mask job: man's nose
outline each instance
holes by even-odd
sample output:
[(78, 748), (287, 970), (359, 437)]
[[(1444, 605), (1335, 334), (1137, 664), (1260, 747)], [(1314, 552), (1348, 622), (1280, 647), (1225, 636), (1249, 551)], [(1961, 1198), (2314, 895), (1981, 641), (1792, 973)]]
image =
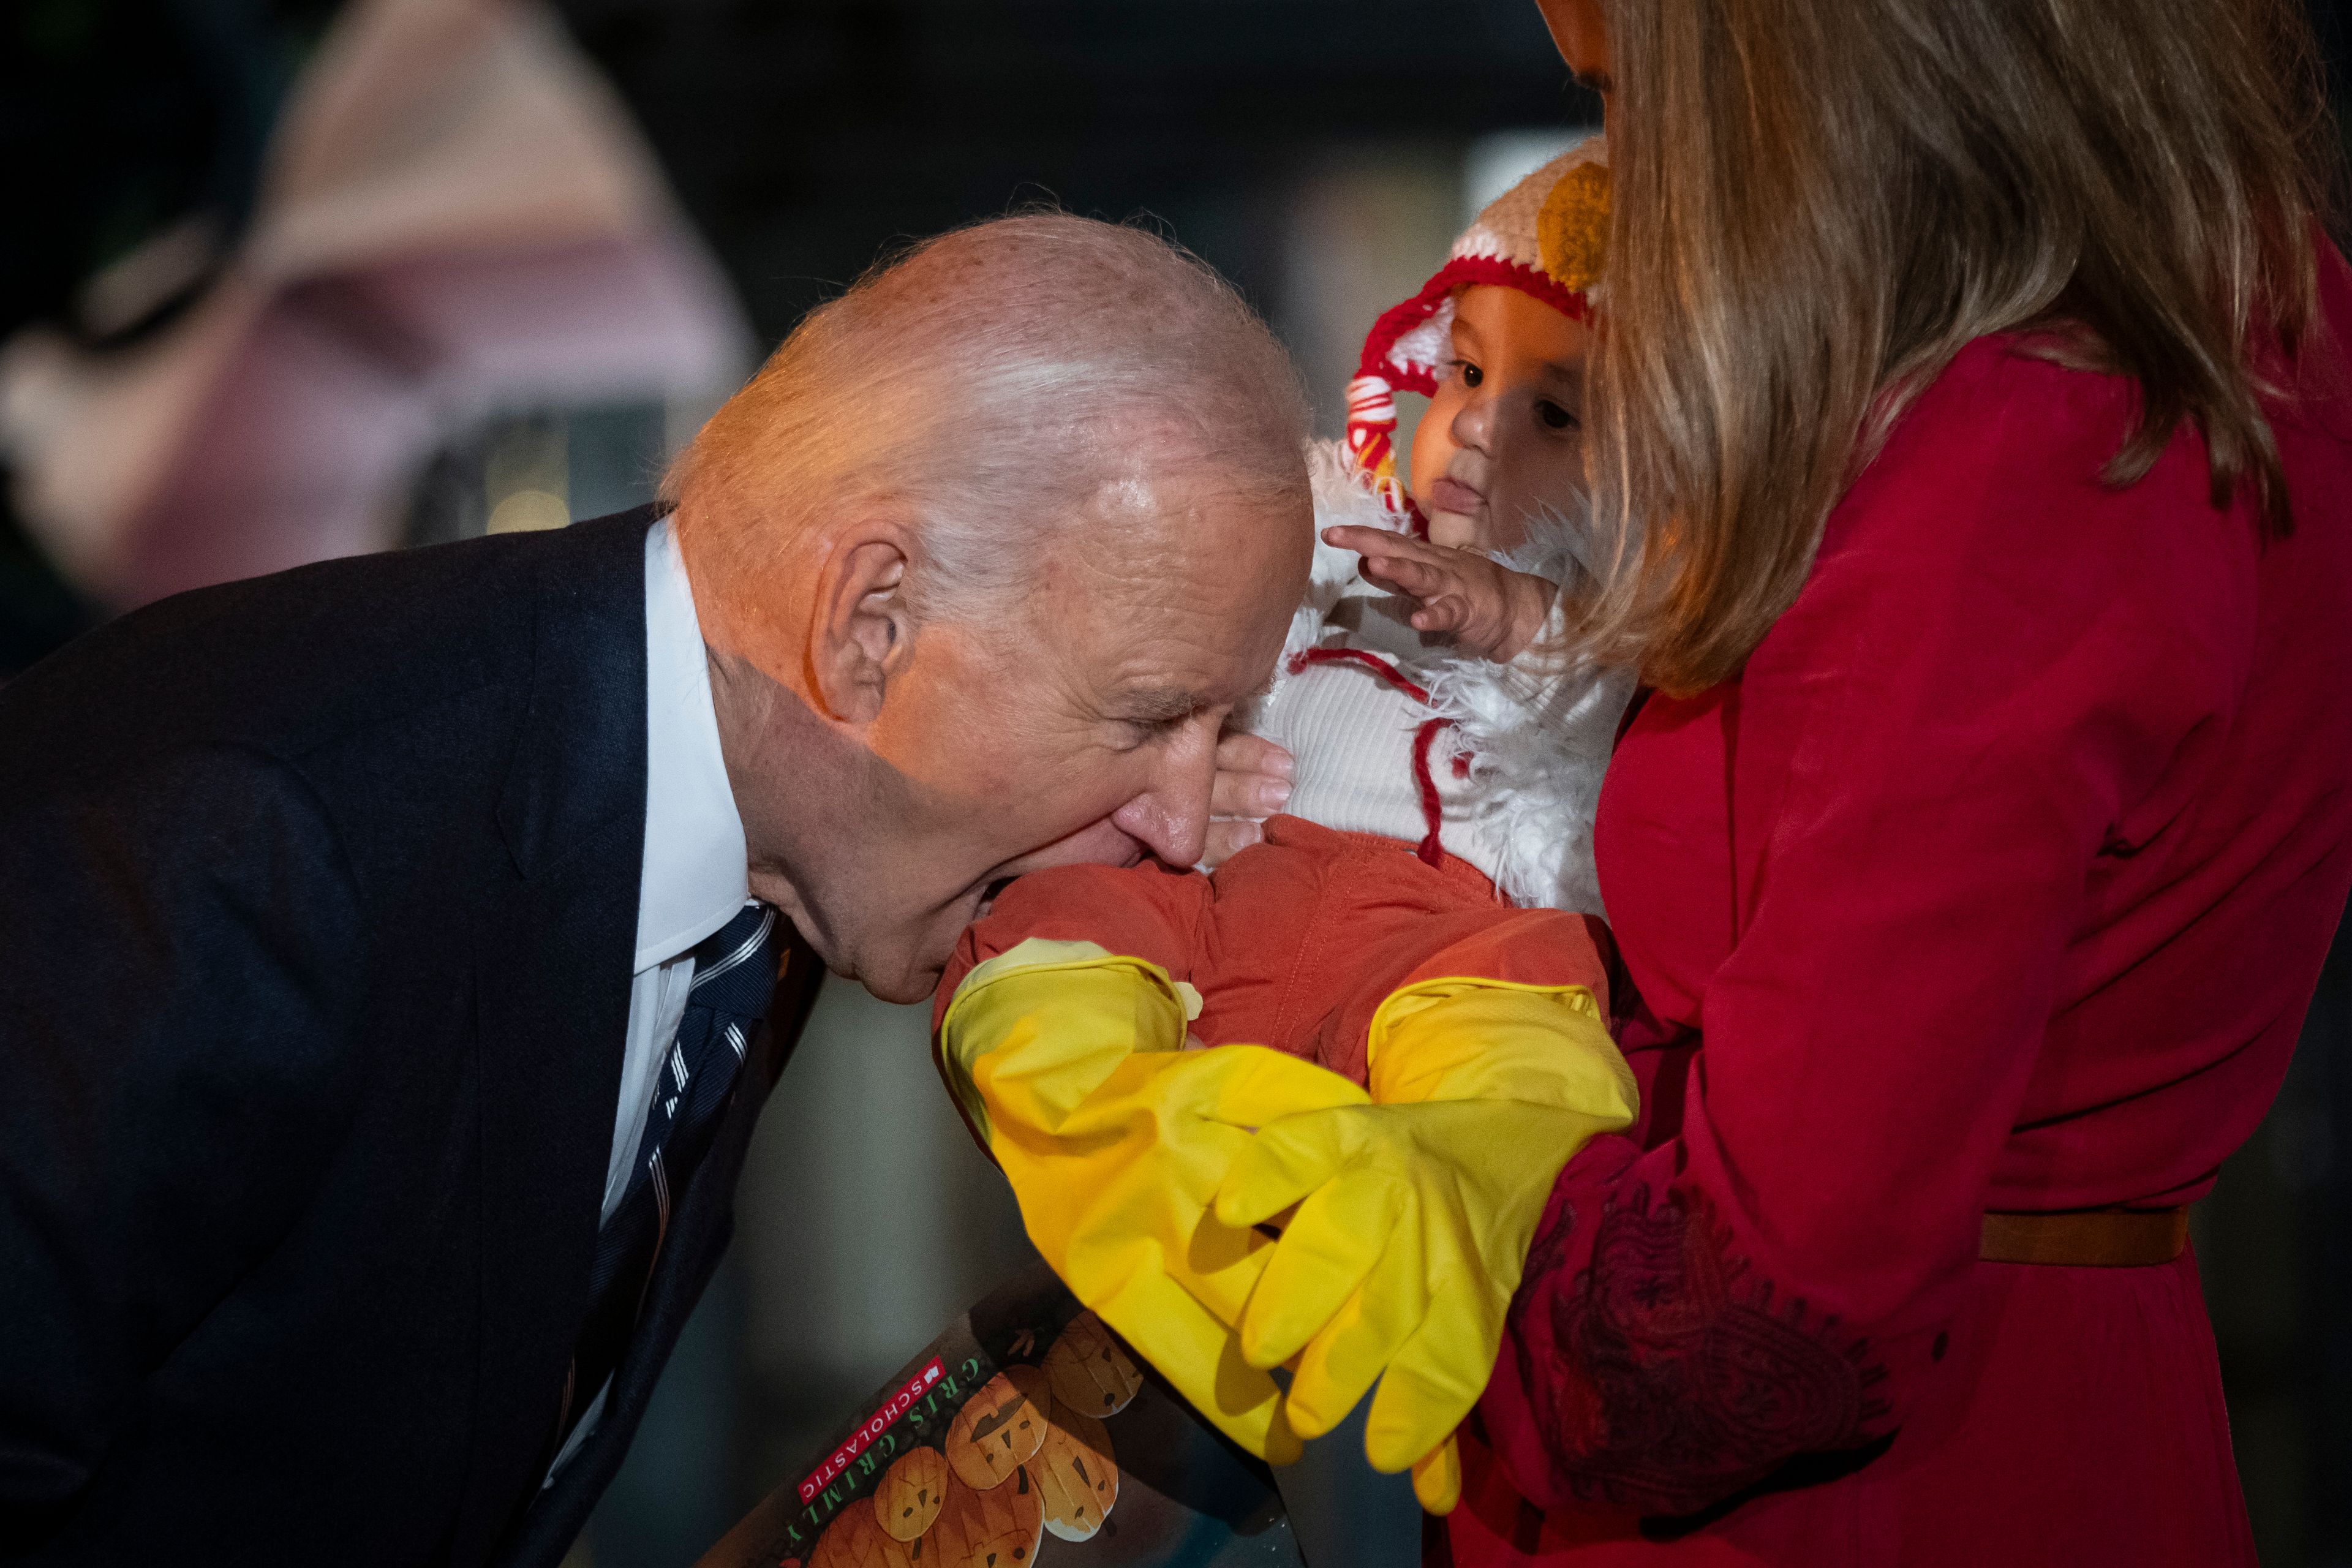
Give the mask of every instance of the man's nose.
[(1196, 865), (1203, 852), (1211, 792), (1214, 775), (1214, 729), (1202, 725), (1197, 735), (1191, 731), (1170, 745), (1149, 787), (1118, 810), (1111, 821), (1163, 861), (1177, 868)]

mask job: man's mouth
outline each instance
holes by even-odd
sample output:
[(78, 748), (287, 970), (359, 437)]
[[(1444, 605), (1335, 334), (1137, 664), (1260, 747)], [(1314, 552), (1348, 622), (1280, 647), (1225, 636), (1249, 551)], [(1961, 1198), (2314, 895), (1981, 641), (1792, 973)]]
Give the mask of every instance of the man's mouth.
[(1430, 501), (1433, 510), (1465, 515), (1475, 515), (1484, 508), (1486, 499), (1479, 491), (1450, 476), (1438, 478), (1431, 488)]
[(993, 903), (1005, 889), (1016, 879), (1011, 876), (998, 878), (985, 885), (977, 902), (973, 916), (974, 921), (986, 918), (992, 909)]

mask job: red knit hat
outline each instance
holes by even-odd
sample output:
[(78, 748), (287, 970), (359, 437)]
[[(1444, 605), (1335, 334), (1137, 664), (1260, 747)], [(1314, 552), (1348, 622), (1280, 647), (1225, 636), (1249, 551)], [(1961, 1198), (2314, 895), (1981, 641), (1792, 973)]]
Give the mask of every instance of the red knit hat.
[(1477, 284), (1515, 288), (1579, 321), (1588, 321), (1599, 299), (1608, 226), (1609, 186), (1605, 142), (1597, 132), (1540, 167), (1487, 205), (1452, 246), (1448, 260), (1414, 296), (1381, 314), (1367, 337), (1356, 375), (1348, 386), (1345, 447), (1360, 478), (1391, 511), (1409, 520), (1413, 534), (1425, 536), (1427, 526), (1395, 472), (1396, 391), (1433, 395), (1449, 355), (1456, 291)]

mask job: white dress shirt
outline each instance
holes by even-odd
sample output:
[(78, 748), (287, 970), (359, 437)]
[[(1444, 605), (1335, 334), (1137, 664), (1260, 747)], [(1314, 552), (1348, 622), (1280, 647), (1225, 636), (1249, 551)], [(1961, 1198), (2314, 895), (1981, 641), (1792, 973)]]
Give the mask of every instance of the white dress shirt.
[[(727, 776), (709, 685), (707, 658), (688, 582), (671, 522), (666, 519), (649, 530), (645, 546), (647, 695), (646, 807), (635, 958), (619, 1094), (600, 1222), (609, 1220), (625, 1194), (654, 1096), (656, 1081), (679, 1026), (694, 973), (693, 948), (732, 919), (748, 899), (746, 840)], [(600, 1421), (605, 1391), (600, 1389), (548, 1473), (551, 1480)]]

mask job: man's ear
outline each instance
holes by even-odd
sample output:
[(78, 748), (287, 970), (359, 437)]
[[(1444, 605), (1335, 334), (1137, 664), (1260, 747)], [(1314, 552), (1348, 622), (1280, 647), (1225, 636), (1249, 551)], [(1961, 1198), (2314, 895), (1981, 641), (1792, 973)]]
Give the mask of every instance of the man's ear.
[(914, 622), (905, 605), (904, 586), (912, 541), (896, 522), (878, 520), (836, 539), (819, 573), (816, 611), (807, 652), (811, 689), (829, 717), (846, 723), (870, 723), (880, 712), (887, 682), (902, 668), (911, 648)]

